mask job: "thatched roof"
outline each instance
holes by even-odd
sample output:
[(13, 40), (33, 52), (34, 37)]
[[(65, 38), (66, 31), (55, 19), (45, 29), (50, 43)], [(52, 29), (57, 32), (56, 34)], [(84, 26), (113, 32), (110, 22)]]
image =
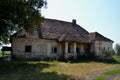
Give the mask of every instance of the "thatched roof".
[(91, 42), (92, 41), (96, 41), (94, 40), (99, 41), (106, 41), (113, 42), (113, 41), (105, 37), (99, 33), (97, 32), (92, 32), (94, 33), (89, 33), (89, 41)]
[(89, 42), (87, 40), (83, 35), (89, 34), (87, 31), (80, 26), (76, 24), (75, 23), (62, 21), (50, 19), (45, 19), (45, 21), (42, 25), (41, 28), (42, 38), (49, 39), (55, 39), (59, 41), (60, 42), (66, 41), (77, 42)]
[[(57, 40), (59, 42), (66, 42), (64, 41), (73, 42), (87, 43), (91, 43), (90, 42), (95, 40), (104, 41), (108, 41), (113, 42), (113, 41), (105, 37), (97, 32), (91, 33), (90, 33), (86, 30), (77, 24), (76, 25), (76, 20), (74, 20), (71, 22), (62, 21), (53, 19), (45, 19), (45, 20), (42, 24), (35, 32), (34, 36), (35, 36), (40, 39), (44, 39)], [(26, 34), (25, 30), (21, 30), (19, 31), (12, 36), (10, 37), (19, 37), (19, 36), (23, 37), (27, 37)]]

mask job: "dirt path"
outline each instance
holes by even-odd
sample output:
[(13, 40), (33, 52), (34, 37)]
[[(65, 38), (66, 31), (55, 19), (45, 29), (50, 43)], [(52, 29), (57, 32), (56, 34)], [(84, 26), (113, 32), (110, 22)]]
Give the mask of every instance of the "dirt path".
[[(114, 68), (110, 69), (106, 71), (99, 73), (95, 73), (90, 75), (86, 78), (84, 79), (87, 80), (92, 80), (98, 76), (108, 71), (115, 70), (117, 68)], [(109, 76), (108, 75), (107, 80), (113, 80), (117, 77), (120, 76), (120, 74), (118, 74), (113, 76)]]
[[(96, 74), (92, 74), (87, 77), (87, 78), (81, 78), (76, 80), (92, 80), (95, 79), (97, 76), (101, 75), (102, 73), (96, 73)], [(106, 77), (106, 80), (115, 80), (115, 78), (119, 77), (120, 76), (120, 74), (117, 74), (113, 76), (108, 76)], [(104, 73), (104, 72), (103, 72)]]
[(107, 80), (116, 80), (114, 79), (120, 76), (120, 74), (117, 74), (113, 76), (109, 76), (108, 75)]
[(94, 73), (96, 74), (92, 74), (88, 76), (85, 80), (93, 80), (93, 79), (103, 73)]

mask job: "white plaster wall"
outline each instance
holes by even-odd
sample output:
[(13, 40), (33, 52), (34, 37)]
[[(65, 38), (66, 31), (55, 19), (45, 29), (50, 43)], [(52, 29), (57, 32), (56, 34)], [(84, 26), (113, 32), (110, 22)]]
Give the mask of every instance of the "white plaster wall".
[[(47, 57), (48, 46), (48, 42), (51, 46), (57, 46), (57, 42), (53, 40), (39, 39), (25, 38), (17, 38), (13, 40), (12, 44), (13, 50), (13, 54), (17, 56), (17, 57), (21, 57), (25, 58), (27, 55), (27, 58), (30, 58), (38, 56)], [(32, 50), (31, 53), (25, 53), (25, 46), (30, 46), (28, 45), (32, 46)], [(56, 55), (53, 53), (51, 53), (51, 47), (50, 49), (50, 54), (51, 56), (49, 57), (52, 57)]]
[(102, 41), (95, 41), (94, 48), (95, 46), (95, 52), (97, 56), (102, 56), (103, 55), (103, 51), (108, 51), (111, 56), (112, 54), (112, 49), (113, 51), (112, 42)]

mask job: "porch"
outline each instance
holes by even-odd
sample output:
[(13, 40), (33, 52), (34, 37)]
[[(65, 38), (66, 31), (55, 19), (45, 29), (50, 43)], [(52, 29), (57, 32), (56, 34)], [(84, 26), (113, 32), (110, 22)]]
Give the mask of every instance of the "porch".
[(90, 44), (83, 43), (71, 42), (63, 42), (58, 44), (60, 45), (58, 46), (59, 48), (59, 52), (60, 56), (59, 54), (60, 58), (61, 56), (66, 58), (69, 59), (74, 59), (74, 60), (78, 58), (79, 55), (85, 55), (90, 54)]

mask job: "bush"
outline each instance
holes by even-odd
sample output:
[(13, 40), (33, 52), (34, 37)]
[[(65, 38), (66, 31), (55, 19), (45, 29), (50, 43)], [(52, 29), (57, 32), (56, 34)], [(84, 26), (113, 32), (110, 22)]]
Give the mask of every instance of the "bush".
[(115, 48), (116, 54), (120, 56), (120, 44), (117, 43), (115, 46)]
[(91, 59), (95, 59), (97, 57), (93, 54), (95, 53), (85, 53), (81, 54), (78, 54), (77, 57), (78, 60), (85, 60), (88, 59), (86, 60)]

